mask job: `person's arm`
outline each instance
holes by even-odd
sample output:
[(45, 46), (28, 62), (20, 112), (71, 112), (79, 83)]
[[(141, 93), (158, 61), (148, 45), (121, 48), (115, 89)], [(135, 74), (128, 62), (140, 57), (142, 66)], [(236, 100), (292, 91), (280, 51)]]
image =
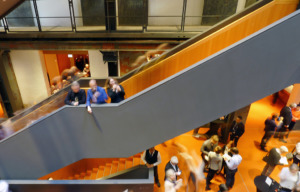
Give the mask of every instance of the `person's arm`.
[(92, 99), (90, 95), (90, 89), (89, 91), (88, 89), (87, 94), (86, 106), (91, 106), (90, 101)]
[(207, 140), (206, 140), (201, 147), (201, 152), (206, 155), (208, 155), (208, 151), (206, 151), (207, 144)]
[(123, 89), (122, 85), (119, 85), (121, 90), (120, 93), (123, 97), (125, 94), (124, 87)]
[(142, 161), (146, 164), (147, 164), (145, 157), (146, 155), (146, 151), (144, 151), (141, 157)]
[(177, 190), (182, 186), (182, 179), (178, 179), (180, 180), (177, 180), (174, 188)]
[(84, 90), (80, 90), (81, 97), (79, 101), (79, 104), (85, 104), (86, 100), (86, 95)]
[(239, 127), (240, 131), (239, 129), (239, 135), (238, 136), (240, 137), (244, 134), (245, 130), (244, 124), (242, 123), (239, 124), (240, 129)]
[(108, 100), (108, 98), (105, 90), (102, 88), (101, 92), (102, 96), (103, 102), (107, 102), (105, 101)]
[(71, 92), (69, 91), (64, 101), (64, 103), (68, 105), (72, 105), (72, 102), (69, 100), (71, 100), (70, 96), (71, 98)]
[(161, 163), (161, 159), (160, 152), (158, 152), (157, 158), (157, 162), (152, 165), (155, 166), (156, 166), (160, 164)]

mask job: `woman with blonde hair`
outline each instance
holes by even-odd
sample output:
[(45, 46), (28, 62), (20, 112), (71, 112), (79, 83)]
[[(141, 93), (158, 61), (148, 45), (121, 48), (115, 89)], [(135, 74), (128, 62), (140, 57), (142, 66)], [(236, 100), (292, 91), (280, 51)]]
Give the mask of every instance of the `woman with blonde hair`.
[(105, 85), (107, 92), (108, 96), (111, 98), (111, 103), (118, 103), (124, 100), (125, 92), (123, 87), (121, 86), (123, 85), (119, 85), (116, 79), (112, 78), (108, 78), (106, 81)]

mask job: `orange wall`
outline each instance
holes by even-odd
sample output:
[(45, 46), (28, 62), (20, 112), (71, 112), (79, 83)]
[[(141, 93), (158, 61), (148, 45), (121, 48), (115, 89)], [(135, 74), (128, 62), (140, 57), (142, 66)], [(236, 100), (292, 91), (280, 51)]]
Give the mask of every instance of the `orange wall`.
[(4, 118), (4, 113), (1, 103), (0, 104), (0, 118)]
[(122, 83), (123, 86), (126, 92), (126, 96), (129, 97), (162, 80), (174, 74), (219, 51), (261, 29), (295, 11), (299, 0), (275, 0), (253, 12), (218, 31), (190, 46), (170, 57), (143, 71)]
[(54, 76), (59, 76), (60, 74), (58, 66), (57, 58), (56, 54), (44, 54), (45, 62), (50, 81), (50, 83)]

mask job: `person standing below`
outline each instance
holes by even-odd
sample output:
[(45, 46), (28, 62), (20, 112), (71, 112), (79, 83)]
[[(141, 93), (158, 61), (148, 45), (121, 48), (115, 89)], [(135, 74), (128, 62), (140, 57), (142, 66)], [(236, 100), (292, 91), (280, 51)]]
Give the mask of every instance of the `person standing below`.
[(111, 103), (118, 103), (124, 100), (125, 93), (124, 88), (120, 85), (118, 84), (117, 80), (116, 80), (112, 78), (108, 78), (106, 81), (105, 86), (106, 87), (108, 96), (111, 98)]
[(277, 117), (278, 119), (278, 115), (277, 113), (273, 113), (271, 118), (267, 118), (264, 123), (265, 124), (265, 128), (264, 129), (265, 133), (262, 139), (260, 144), (261, 150), (265, 151), (266, 152), (268, 151), (265, 149), (266, 145), (269, 140), (274, 134), (276, 130), (277, 125), (276, 122)]
[(292, 109), (297, 107), (297, 104), (293, 103), (289, 105), (289, 107), (287, 106), (283, 107), (280, 112), (280, 117), (283, 117), (283, 123), (282, 128), (278, 131), (280, 132), (279, 135), (279, 141), (286, 143), (288, 141), (284, 140), (285, 131), (286, 132), (289, 128), (289, 126), (291, 122), (293, 117), (292, 113)]
[(261, 174), (266, 176), (270, 176), (270, 175), (274, 169), (276, 165), (281, 165), (280, 161), (281, 157), (281, 154), (285, 153), (289, 152), (288, 151), (287, 147), (283, 146), (279, 147), (281, 148), (272, 148), (269, 152), (263, 159), (266, 163), (266, 164)]
[(239, 152), (238, 148), (234, 147), (229, 151), (232, 153), (232, 157), (223, 157), (225, 158), (225, 162), (227, 166), (225, 170), (226, 176), (226, 185), (228, 188), (232, 188), (234, 184), (235, 179), (235, 175), (238, 169), (237, 169), (242, 160), (242, 158), (239, 154)]
[(176, 180), (176, 175), (174, 170), (172, 169), (168, 169), (166, 172), (166, 177), (164, 185), (165, 191), (166, 192), (176, 192), (182, 185), (182, 179)]
[(143, 161), (148, 168), (152, 168), (153, 166), (154, 172), (154, 176), (156, 185), (159, 187), (160, 187), (160, 185), (158, 175), (157, 167), (161, 162), (161, 156), (159, 152), (153, 147), (145, 151), (144, 152), (141, 158), (142, 158)]
[(244, 133), (245, 130), (244, 125), (242, 121), (242, 116), (238, 116), (234, 122), (233, 120), (233, 123), (230, 129), (230, 134), (231, 132), (230, 139), (232, 141), (234, 141), (235, 148), (237, 145), (237, 143), (240, 138)]
[(71, 89), (68, 93), (68, 94), (65, 99), (65, 104), (69, 105), (78, 106), (80, 104), (85, 104), (86, 100), (86, 95), (84, 90), (79, 88), (81, 87), (77, 81), (73, 81), (71, 85)]
[[(165, 174), (167, 170), (172, 169), (173, 169), (176, 175), (176, 180), (177, 178), (177, 176), (181, 175), (181, 172), (178, 166), (178, 158), (175, 156), (171, 157), (171, 160), (166, 164), (165, 169)], [(166, 180), (166, 175), (165, 178)]]
[(96, 80), (90, 80), (89, 84), (90, 88), (87, 92), (87, 102), (86, 100), (87, 111), (90, 113), (92, 113), (91, 103), (100, 104), (104, 104), (108, 98), (107, 99), (107, 95), (105, 91), (102, 87), (97, 86)]
[(206, 186), (205, 190), (210, 190), (212, 189), (208, 186), (211, 184), (211, 180), (212, 180), (216, 172), (221, 170), (222, 166), (222, 163), (223, 159), (220, 153), (222, 152), (222, 148), (219, 146), (217, 146), (214, 150), (213, 152), (209, 152), (208, 155), (208, 167), (209, 169), (206, 180)]
[[(208, 164), (208, 156), (209, 152), (214, 151), (214, 150), (218, 145), (218, 143), (219, 139), (217, 135), (213, 135), (211, 138), (205, 141), (204, 142), (202, 145), (200, 150), (202, 154), (201, 155), (203, 160), (205, 164), (204, 164), (206, 168)], [(204, 167), (202, 167), (202, 171), (204, 168)], [(207, 169), (206, 171), (208, 171)]]
[(280, 179), (280, 188), (279, 192), (292, 192), (292, 191), (296, 186), (296, 185), (299, 180), (299, 168), (296, 164), (292, 164), (288, 167), (283, 167), (279, 175)]

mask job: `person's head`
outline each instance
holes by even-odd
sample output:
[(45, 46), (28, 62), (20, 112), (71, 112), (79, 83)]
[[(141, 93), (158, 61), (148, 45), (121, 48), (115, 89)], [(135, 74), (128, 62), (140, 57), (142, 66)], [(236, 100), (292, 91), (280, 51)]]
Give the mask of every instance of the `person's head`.
[(96, 80), (93, 79), (89, 81), (89, 85), (92, 90), (92, 91), (96, 91), (97, 89), (97, 85)]
[(172, 181), (175, 181), (176, 179), (175, 171), (172, 169), (168, 169), (166, 172), (166, 178)]
[(217, 135), (213, 135), (210, 140), (212, 144), (217, 144), (219, 141), (219, 137)]
[(280, 149), (280, 153), (287, 153), (288, 152), (288, 148), (286, 146), (282, 146), (278, 149)]
[(74, 81), (73, 83), (72, 81), (71, 88), (74, 93), (78, 93), (80, 89), (80, 86), (78, 82), (76, 81)]
[(177, 165), (178, 163), (178, 158), (176, 156), (172, 156), (170, 162), (172, 163), (170, 164)]
[(236, 119), (236, 122), (239, 123), (242, 121), (242, 116), (238, 116)]
[(230, 150), (231, 153), (234, 154), (239, 154), (239, 151), (237, 147), (232, 147)]
[(296, 175), (297, 174), (299, 170), (299, 166), (298, 165), (293, 163), (293, 165), (292, 163), (289, 167), (290, 172), (294, 175)]
[(226, 184), (220, 184), (219, 186), (219, 190), (222, 192), (228, 192), (228, 188), (227, 188)]
[(234, 147), (234, 141), (232, 140), (227, 143), (227, 147), (230, 148)]
[(66, 70), (63, 70), (61, 74), (62, 80), (67, 80), (69, 75), (69, 69), (64, 69)]
[(292, 103), (288, 106), (292, 109), (297, 107), (297, 104), (295, 103)]
[(149, 147), (149, 152), (153, 153), (155, 151), (155, 147), (151, 147), (150, 149)]
[(273, 120), (278, 118), (279, 117), (278, 113), (272, 113), (272, 118)]
[(217, 146), (214, 150), (215, 153), (220, 154), (222, 152), (222, 148), (219, 146)]
[(105, 86), (107, 88), (112, 88), (113, 86), (118, 84), (118, 81), (116, 79), (112, 78), (108, 78), (106, 81)]

